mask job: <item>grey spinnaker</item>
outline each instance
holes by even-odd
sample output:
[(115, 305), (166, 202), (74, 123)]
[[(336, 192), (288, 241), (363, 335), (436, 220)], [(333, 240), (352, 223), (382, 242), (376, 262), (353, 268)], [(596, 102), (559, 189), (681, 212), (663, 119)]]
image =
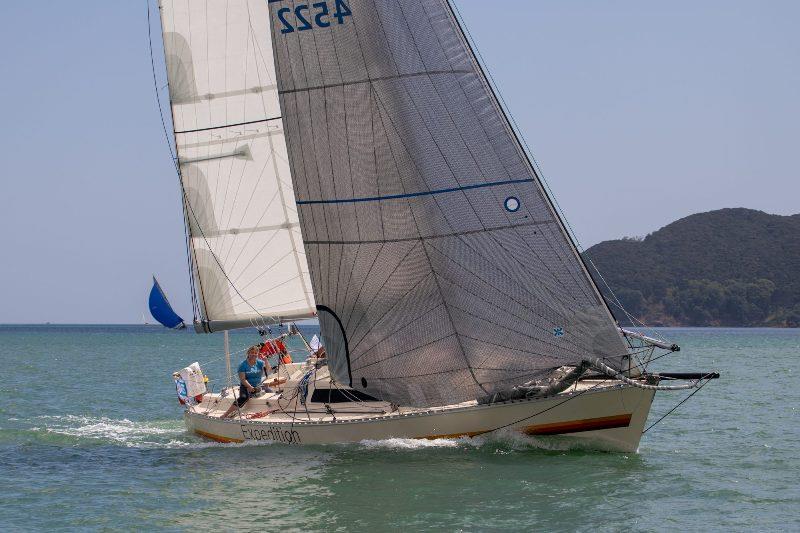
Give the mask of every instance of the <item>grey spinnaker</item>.
[(330, 0), (318, 4), (269, 0), (279, 95), (294, 189), (315, 298), (332, 371), (340, 382), (397, 404), (419, 406), (443, 405), (482, 397), (550, 373), (553, 369), (595, 356), (619, 368), (627, 349), (609, 312), (575, 250), (483, 74), (446, 0)]

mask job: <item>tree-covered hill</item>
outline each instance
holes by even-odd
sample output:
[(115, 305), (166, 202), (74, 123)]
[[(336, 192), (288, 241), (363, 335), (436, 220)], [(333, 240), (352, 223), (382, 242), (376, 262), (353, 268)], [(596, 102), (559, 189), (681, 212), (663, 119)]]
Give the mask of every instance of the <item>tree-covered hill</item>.
[[(629, 313), (651, 325), (738, 326), (800, 326), (800, 214), (789, 216), (772, 215), (756, 210), (737, 208), (720, 210), (692, 215), (672, 223), (642, 239), (630, 238), (599, 243), (586, 251), (584, 255), (594, 263)], [(623, 314), (616, 312), (621, 321)]]

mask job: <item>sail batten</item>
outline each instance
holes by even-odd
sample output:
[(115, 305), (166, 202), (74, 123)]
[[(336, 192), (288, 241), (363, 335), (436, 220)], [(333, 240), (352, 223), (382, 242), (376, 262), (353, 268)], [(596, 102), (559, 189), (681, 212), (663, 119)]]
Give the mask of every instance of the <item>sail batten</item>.
[(199, 2), (191, 0), (163, 0), (159, 1), (174, 133), (188, 229), (199, 329), (215, 331), (316, 316), (316, 310), (293, 188), (282, 114), (278, 98), (267, 3), (259, 0), (231, 0), (227, 2)]
[(475, 399), (594, 356), (620, 367), (627, 351), (613, 321), (459, 27), (446, 0), (328, 0), (312, 7), (300, 1), (269, 2), (277, 85), (300, 224), (331, 370), (338, 380), (377, 397), (403, 405), (431, 406)]

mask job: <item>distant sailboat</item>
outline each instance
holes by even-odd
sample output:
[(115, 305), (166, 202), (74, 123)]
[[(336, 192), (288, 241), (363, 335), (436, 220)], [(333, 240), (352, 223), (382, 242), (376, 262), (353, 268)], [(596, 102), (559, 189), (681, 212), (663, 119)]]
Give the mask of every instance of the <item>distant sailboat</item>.
[(155, 277), (153, 277), (153, 285), (149, 297), (149, 308), (153, 318), (166, 327), (172, 329), (185, 329), (186, 326), (182, 318), (174, 311), (160, 285)]
[[(187, 232), (196, 330), (207, 333), (257, 327), (265, 338), (270, 326), (318, 316), (324, 348), (307, 342), (308, 360), (279, 364), (262, 395), (235, 406), (237, 391), (228, 356), (229, 388), (213, 393), (192, 389), (184, 418), (190, 431), (221, 442), (264, 441), (310, 444), (399, 437), (431, 439), (481, 435), (508, 428), (530, 435), (553, 435), (596, 448), (630, 452), (637, 450), (655, 391), (698, 388), (716, 373), (656, 374), (647, 371), (654, 350), (676, 351), (678, 346), (620, 330), (494, 92), (448, 0), (329, 0), (313, 3), (284, 0), (230, 0), (226, 2), (159, 1), (174, 138)], [(684, 385), (658, 385), (665, 379), (690, 380)]]

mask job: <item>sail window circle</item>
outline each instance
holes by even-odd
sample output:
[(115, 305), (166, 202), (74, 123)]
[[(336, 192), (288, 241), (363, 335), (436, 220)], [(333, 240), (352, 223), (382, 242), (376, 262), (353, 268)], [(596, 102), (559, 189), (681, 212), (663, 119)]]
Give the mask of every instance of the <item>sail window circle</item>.
[(361, 383), (363, 388), (367, 388), (367, 381), (365, 377), (362, 377), (361, 379)]
[(506, 210), (512, 213), (518, 211), (521, 206), (521, 204), (518, 198), (514, 196), (506, 198), (504, 205)]

